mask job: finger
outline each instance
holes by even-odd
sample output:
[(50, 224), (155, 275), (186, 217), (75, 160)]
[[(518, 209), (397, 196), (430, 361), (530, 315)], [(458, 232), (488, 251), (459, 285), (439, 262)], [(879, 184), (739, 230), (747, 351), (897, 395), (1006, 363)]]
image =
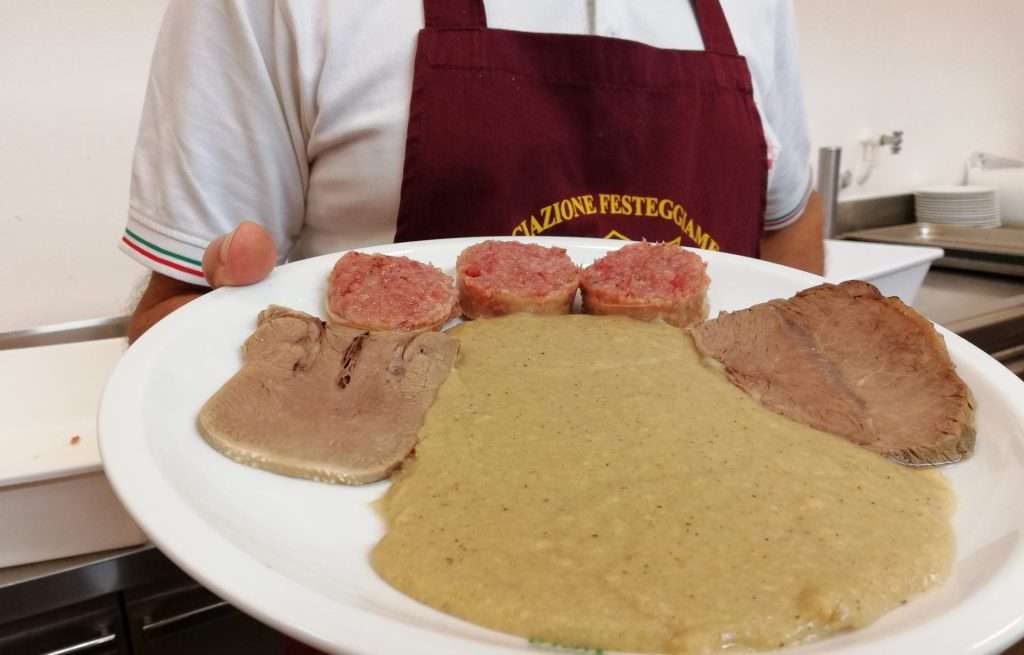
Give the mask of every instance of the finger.
[(267, 231), (261, 226), (255, 223), (247, 221), (242, 223), (231, 232), (211, 242), (204, 253), (203, 262), (204, 273), (208, 282), (214, 287), (227, 286), (241, 286), (255, 283), (265, 278), (274, 268), (277, 258), (276, 246)]

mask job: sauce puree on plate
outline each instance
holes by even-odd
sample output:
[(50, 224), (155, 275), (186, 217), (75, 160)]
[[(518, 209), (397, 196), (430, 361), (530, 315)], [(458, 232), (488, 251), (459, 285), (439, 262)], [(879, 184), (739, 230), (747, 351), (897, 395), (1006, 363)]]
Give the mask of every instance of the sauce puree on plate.
[(427, 416), (416, 452), (379, 504), (389, 530), (371, 554), (373, 567), (391, 585), (428, 605), (486, 627), (566, 646), (649, 652), (705, 652), (727, 647), (768, 649), (868, 623), (945, 578), (951, 566), (953, 493), (941, 473), (905, 468), (850, 443), (766, 410), (700, 359), (687, 332), (661, 323), (646, 323), (623, 317), (517, 315), (464, 323), (451, 332), (461, 341), (461, 357)]

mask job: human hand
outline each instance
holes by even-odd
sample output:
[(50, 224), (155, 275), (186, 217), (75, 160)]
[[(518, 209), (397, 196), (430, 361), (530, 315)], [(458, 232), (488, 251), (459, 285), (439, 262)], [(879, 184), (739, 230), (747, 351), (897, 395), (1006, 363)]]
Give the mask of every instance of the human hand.
[[(273, 270), (277, 259), (276, 245), (263, 227), (255, 223), (247, 221), (237, 226), (233, 231), (212, 241), (205, 250), (203, 258), (204, 275), (213, 288), (224, 286), (243, 286), (261, 281)], [(161, 319), (179, 307), (207, 292), (207, 288), (194, 285), (153, 272), (142, 297), (129, 320), (127, 332), (131, 343)]]
[(242, 286), (256, 283), (267, 277), (276, 264), (277, 256), (276, 247), (268, 232), (257, 223), (248, 221), (240, 223), (232, 232), (215, 239), (206, 248), (203, 258), (203, 272), (212, 289), (222, 286)]

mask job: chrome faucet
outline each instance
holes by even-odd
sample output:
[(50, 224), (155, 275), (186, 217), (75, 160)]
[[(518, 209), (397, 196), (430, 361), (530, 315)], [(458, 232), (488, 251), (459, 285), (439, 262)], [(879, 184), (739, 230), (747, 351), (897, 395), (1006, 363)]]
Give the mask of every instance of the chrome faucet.
[(882, 146), (889, 145), (891, 149), (892, 154), (897, 154), (901, 151), (903, 138), (903, 130), (896, 130), (889, 134), (883, 134), (879, 139), (878, 143)]

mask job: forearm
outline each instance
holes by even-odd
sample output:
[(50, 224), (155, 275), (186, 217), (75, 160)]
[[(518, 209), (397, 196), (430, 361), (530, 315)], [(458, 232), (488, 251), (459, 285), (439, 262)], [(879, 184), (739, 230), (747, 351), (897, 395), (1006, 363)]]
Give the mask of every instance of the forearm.
[(816, 193), (812, 192), (803, 212), (796, 222), (783, 229), (765, 233), (761, 241), (761, 258), (767, 260), (821, 275), (824, 271), (823, 212), (822, 207)]
[(208, 291), (206, 288), (182, 282), (158, 273), (152, 273), (150, 279), (141, 299), (130, 317), (127, 330), (129, 342), (133, 342), (152, 326), (171, 312)]

